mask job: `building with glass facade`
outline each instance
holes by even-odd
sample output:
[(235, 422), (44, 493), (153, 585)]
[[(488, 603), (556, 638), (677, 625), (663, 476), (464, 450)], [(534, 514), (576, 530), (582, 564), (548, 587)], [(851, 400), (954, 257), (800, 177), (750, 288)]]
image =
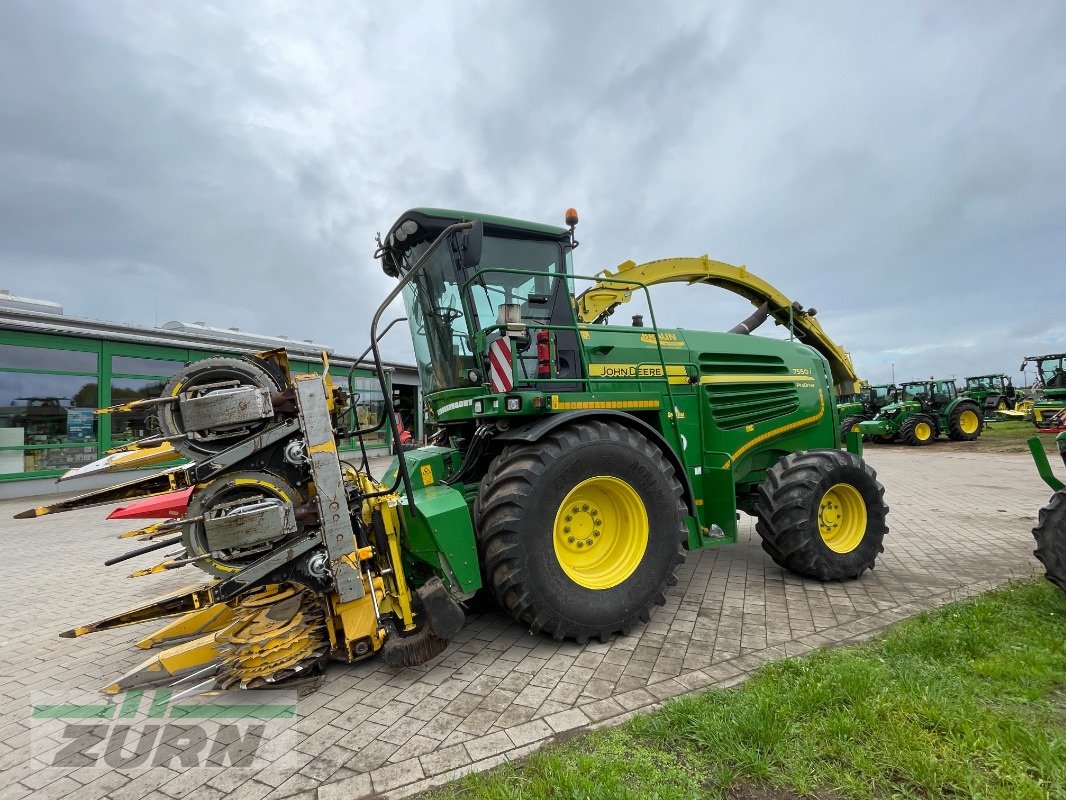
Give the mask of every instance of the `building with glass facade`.
[[(328, 352), (333, 376), (346, 375), (354, 361), (315, 343), (213, 328), (200, 324), (169, 323), (156, 329), (68, 317), (56, 305), (17, 298), (18, 303), (5, 304), (6, 295), (0, 294), (0, 497), (23, 496), (56, 491), (55, 478), (71, 468), (90, 463), (118, 446), (151, 434), (159, 428), (154, 412), (149, 409), (98, 416), (96, 410), (131, 400), (156, 397), (173, 374), (188, 362), (219, 355), (247, 354), (285, 346), (293, 372), (321, 371), (320, 352)], [(403, 422), (417, 438), (421, 433), (421, 404), (415, 367), (389, 363), (386, 374)], [(361, 365), (354, 371), (356, 396), (352, 412), (352, 426), (379, 418), (383, 402), (378, 382), (370, 366)], [(384, 454), (392, 444), (384, 431), (366, 440), (367, 446)], [(357, 441), (342, 442), (341, 449), (357, 450)], [(63, 483), (61, 490), (88, 488), (83, 482), (76, 486)]]

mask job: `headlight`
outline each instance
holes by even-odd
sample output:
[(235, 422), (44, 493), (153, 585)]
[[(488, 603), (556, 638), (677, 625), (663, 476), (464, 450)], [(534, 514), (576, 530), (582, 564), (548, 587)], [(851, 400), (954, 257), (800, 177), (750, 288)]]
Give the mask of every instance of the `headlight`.
[(506, 400), (506, 410), (509, 412), (516, 412), (521, 409), (522, 401), (520, 397), (508, 397)]

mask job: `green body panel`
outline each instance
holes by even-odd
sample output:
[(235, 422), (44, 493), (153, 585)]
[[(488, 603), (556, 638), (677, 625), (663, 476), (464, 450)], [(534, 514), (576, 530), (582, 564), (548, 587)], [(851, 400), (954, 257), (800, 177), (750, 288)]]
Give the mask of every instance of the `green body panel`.
[(447, 224), (457, 220), (481, 220), (486, 226), (490, 225), (552, 236), (562, 239), (569, 236), (568, 229), (550, 225), (483, 213), (457, 210), (420, 207), (411, 210), (431, 217), (439, 218)]
[(856, 401), (837, 403), (837, 408), (838, 416), (843, 420), (850, 416), (859, 416), (865, 414), (866, 410), (862, 402)]
[[(405, 551), (416, 560), (427, 566), (450, 586), (457, 587), (460, 594), (469, 594), (481, 587), (481, 580), (473, 524), (464, 485), (449, 486), (441, 482), (454, 475), (461, 463), (460, 453), (452, 448), (428, 446), (404, 453), (412, 485), (414, 513), (408, 500), (403, 507), (407, 538)], [(397, 482), (398, 464), (395, 458), (383, 477), (383, 483), (390, 487)]]
[(411, 512), (409, 503), (403, 507), (407, 533), (406, 552), (429, 566), (451, 587), (457, 587), (460, 594), (471, 594), (481, 587), (481, 577), (473, 525), (467, 500), (461, 491), (445, 485), (434, 485), (415, 489), (411, 492), (416, 511)]

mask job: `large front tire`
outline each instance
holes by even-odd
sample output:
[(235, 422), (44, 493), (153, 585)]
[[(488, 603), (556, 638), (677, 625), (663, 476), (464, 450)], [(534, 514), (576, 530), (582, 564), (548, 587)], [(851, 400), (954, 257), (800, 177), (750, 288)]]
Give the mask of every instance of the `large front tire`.
[(756, 530), (762, 539), (763, 548), (777, 564), (802, 576), (824, 581), (853, 579), (874, 566), (877, 557), (883, 550), (883, 540), (888, 530), (886, 523), (888, 508), (884, 501), (884, 488), (877, 480), (875, 471), (860, 458), (849, 452), (834, 450), (810, 450), (785, 455), (767, 473), (767, 477), (758, 487), (756, 505)]
[(980, 436), (984, 426), (983, 416), (977, 404), (965, 402), (959, 404), (952, 410), (948, 422), (948, 432), (949, 438), (955, 441), (974, 441)]
[(1047, 505), (1040, 509), (1038, 517), (1038, 525), (1032, 530), (1037, 547), (1033, 554), (1045, 567), (1047, 580), (1066, 592), (1066, 490), (1061, 490), (1055, 493)]
[(684, 560), (682, 545), (687, 537), (682, 485), (663, 453), (643, 436), (621, 424), (599, 420), (578, 420), (553, 431), (535, 443), (510, 446), (494, 459), (481, 483), (475, 510), (478, 541), (488, 585), (500, 603), (515, 619), (556, 639), (571, 638), (583, 643), (593, 636), (602, 640), (649, 620), (653, 606), (665, 604), (665, 589), (676, 582), (676, 569)]
[(841, 441), (842, 447), (846, 442), (846, 437), (849, 432), (851, 432), (853, 427), (867, 420), (866, 417), (859, 415), (854, 415), (845, 418), (842, 420), (840, 428), (841, 436)]
[(904, 421), (899, 430), (899, 438), (909, 446), (924, 446), (932, 444), (937, 436), (936, 424), (930, 417), (923, 415), (913, 415)]

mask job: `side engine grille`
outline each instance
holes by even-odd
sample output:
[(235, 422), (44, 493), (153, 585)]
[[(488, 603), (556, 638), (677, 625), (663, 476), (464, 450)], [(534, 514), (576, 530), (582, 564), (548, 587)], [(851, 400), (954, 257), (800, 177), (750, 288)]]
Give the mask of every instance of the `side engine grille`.
[(711, 409), (711, 415), (719, 428), (725, 430), (739, 428), (795, 412), (799, 406), (798, 392), (794, 383), (790, 381), (752, 384), (736, 383), (714, 383), (705, 386)]
[(703, 352), (699, 357), (700, 370), (702, 375), (725, 374), (748, 375), (766, 375), (775, 374), (788, 375), (790, 371), (781, 357), (774, 355), (718, 353)]

